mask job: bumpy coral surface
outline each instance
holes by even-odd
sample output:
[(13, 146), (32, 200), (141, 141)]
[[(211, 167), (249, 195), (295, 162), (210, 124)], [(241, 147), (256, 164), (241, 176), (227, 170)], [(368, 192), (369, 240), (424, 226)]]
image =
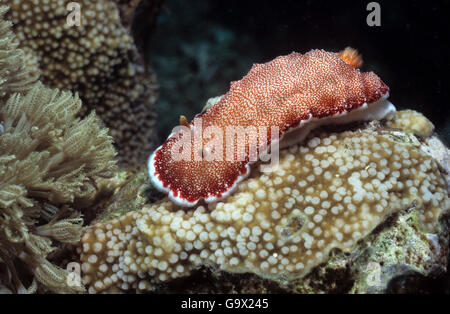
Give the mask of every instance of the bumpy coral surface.
[(433, 123), (420, 113), (416, 111), (412, 110), (402, 110), (393, 115), (387, 119), (386, 126), (393, 128), (398, 128), (422, 137), (427, 137), (431, 136), (434, 130), (434, 126)]
[(331, 248), (348, 250), (369, 233), (390, 214), (413, 204), (418, 210), (420, 227), (432, 232), (443, 208), (449, 207), (446, 185), (434, 160), (416, 146), (397, 142), (389, 132), (359, 131), (354, 132), (324, 133), (311, 137), (303, 146), (294, 146), (281, 152), (279, 169), (269, 174), (260, 174), (257, 169), (239, 187), (237, 192), (223, 201), (205, 207), (199, 206), (186, 212), (169, 201), (146, 206), (142, 210), (131, 212), (121, 218), (89, 227), (82, 237), (81, 257), (84, 280), (90, 292), (117, 291), (132, 289), (147, 290), (153, 282), (159, 282), (187, 275), (200, 265), (211, 265), (230, 272), (251, 272), (263, 277), (278, 280), (298, 278), (308, 273), (311, 269), (327, 259)]
[(10, 285), (11, 291), (25, 292), (26, 272), (16, 272), (15, 265), (22, 262), (32, 275), (33, 283), (28, 287), (28, 292), (33, 292), (40, 288), (56, 292), (71, 292), (84, 291), (80, 285), (68, 286), (67, 281), (68, 272), (52, 264), (46, 259), (48, 254), (56, 249), (55, 243), (75, 243), (80, 240), (82, 220), (79, 214), (69, 207), (77, 200), (89, 198), (96, 189), (96, 182), (101, 178), (111, 176), (115, 170), (114, 151), (112, 139), (102, 127), (99, 120), (94, 113), (83, 119), (75, 117), (81, 108), (81, 100), (70, 93), (47, 88), (39, 83), (25, 95), (13, 94), (6, 103), (0, 103), (0, 120), (2, 127), (0, 141), (0, 268), (6, 267), (6, 284)]
[(4, 16), (8, 9), (6, 6), (0, 6), (0, 49), (1, 53), (0, 74), (0, 97), (4, 97), (12, 93), (29, 90), (37, 79), (37, 68), (30, 64), (24, 63), (25, 55), (21, 49), (18, 49), (18, 43), (14, 35), (11, 30), (11, 23), (7, 21), (4, 21)]
[(155, 29), (157, 17), (161, 9), (164, 0), (114, 0), (118, 7), (120, 12), (121, 21), (124, 27), (132, 34), (138, 48), (146, 56), (148, 55), (147, 47), (145, 47), (148, 40), (148, 34)]
[(7, 16), (14, 24), (13, 30), (19, 39), (21, 48), (25, 49), (29, 56), (28, 60), (37, 59), (41, 73), (41, 81), (49, 86), (78, 92), (88, 109), (95, 109), (105, 123), (110, 129), (110, 133), (114, 138), (119, 151), (120, 160), (125, 163), (140, 163), (145, 160), (155, 144), (153, 128), (155, 120), (154, 104), (157, 96), (157, 88), (154, 75), (149, 68), (142, 63), (135, 46), (133, 40), (121, 23), (118, 7), (112, 0), (91, 1), (87, 0), (76, 1), (81, 7), (81, 26), (68, 26), (67, 19), (70, 12), (66, 9), (67, 1), (57, 0), (53, 1), (37, 0), (3, 0), (11, 9)]

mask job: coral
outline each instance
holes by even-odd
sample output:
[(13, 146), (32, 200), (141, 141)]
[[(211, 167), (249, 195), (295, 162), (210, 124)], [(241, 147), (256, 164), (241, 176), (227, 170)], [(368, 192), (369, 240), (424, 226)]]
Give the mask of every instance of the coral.
[(143, 162), (154, 147), (155, 135), (153, 131), (155, 120), (154, 102), (157, 96), (157, 87), (154, 73), (142, 61), (138, 53), (133, 40), (121, 22), (117, 6), (114, 1), (107, 0), (91, 1), (87, 0), (77, 1), (81, 6), (81, 26), (69, 26), (66, 22), (67, 16), (66, 1), (6, 0), (11, 9), (7, 16), (14, 24), (13, 29), (18, 38), (21, 47), (29, 53), (29, 60), (36, 59), (41, 72), (41, 81), (48, 86), (61, 89), (68, 89), (78, 93), (87, 109), (94, 109), (108, 127), (118, 149), (120, 161), (127, 164), (139, 164)]
[(128, 29), (130, 30), (132, 26), (133, 21), (133, 17), (136, 11), (136, 9), (139, 5), (143, 5), (143, 3), (146, 3), (150, 1), (144, 0), (114, 0), (114, 1), (119, 9), (122, 24)]
[(84, 279), (90, 292), (138, 290), (150, 290), (153, 284), (188, 275), (202, 264), (232, 273), (249, 272), (280, 282), (296, 280), (308, 274), (314, 267), (327, 260), (332, 249), (348, 251), (390, 215), (413, 205), (417, 213), (418, 227), (426, 232), (434, 232), (439, 229), (437, 222), (443, 211), (448, 209), (450, 204), (444, 180), (435, 161), (416, 144), (401, 141), (395, 132), (368, 129), (335, 133), (324, 132), (314, 134), (303, 146), (294, 146), (280, 152), (280, 166), (274, 173), (262, 174), (255, 168), (249, 178), (242, 182), (237, 191), (222, 202), (209, 204), (208, 208), (201, 206), (186, 211), (168, 201), (144, 206), (142, 210), (130, 212), (121, 217), (89, 227), (82, 237), (81, 256)]
[(102, 222), (103, 221), (108, 221), (114, 218), (118, 218), (131, 211), (141, 209), (148, 199), (147, 195), (143, 195), (144, 188), (147, 187), (148, 176), (141, 172), (137, 173), (138, 174), (127, 173), (127, 171), (122, 171), (117, 174), (122, 178), (124, 186), (110, 198), (110, 205), (106, 207), (96, 219), (96, 221)]
[(0, 49), (1, 53), (0, 74), (0, 98), (4, 98), (14, 92), (22, 92), (30, 89), (39, 76), (36, 74), (37, 69), (31, 63), (29, 64), (24, 63), (25, 53), (20, 49), (18, 49), (18, 43), (10, 28), (12, 23), (4, 20), (4, 16), (8, 9), (6, 6), (0, 6)]
[[(77, 97), (73, 97), (71, 93), (46, 88), (41, 84), (37, 84), (24, 98), (17, 94), (13, 95), (0, 110), (0, 115), (4, 130), (1, 140), (2, 156), (14, 156), (14, 158), (7, 158), (9, 163), (17, 163), (15, 167), (8, 165), (8, 171), (12, 171), (11, 176), (19, 170), (28, 176), (20, 179), (26, 184), (29, 195), (45, 198), (56, 203), (72, 202), (76, 198), (88, 198), (95, 188), (94, 177), (107, 177), (112, 175), (115, 169), (114, 157), (115, 153), (111, 146), (112, 139), (106, 134), (107, 130), (101, 128), (98, 118), (93, 112), (83, 120), (75, 117), (81, 107), (81, 100)], [(30, 162), (21, 162), (26, 158), (30, 158)]]
[(96, 189), (96, 183), (100, 178), (112, 176), (116, 168), (115, 153), (111, 139), (94, 113), (82, 119), (76, 117), (82, 105), (80, 99), (69, 92), (61, 92), (56, 89), (49, 89), (39, 83), (24, 95), (14, 93), (5, 104), (0, 104), (0, 119), (3, 129), (0, 140), (0, 266), (6, 264), (13, 291), (24, 291), (23, 274), (16, 273), (15, 266), (19, 262), (26, 265), (34, 279), (27, 292), (32, 292), (38, 288), (47, 289), (54, 292), (73, 292), (84, 291), (81, 286), (70, 286), (66, 283), (67, 271), (52, 264), (46, 259), (47, 255), (56, 249), (55, 243), (76, 243), (80, 239), (82, 220), (79, 213), (68, 207), (78, 200), (88, 199)]
[[(368, 236), (348, 252), (335, 251), (327, 262), (302, 279), (292, 282), (290, 291), (298, 293), (397, 293), (402, 292), (394, 288), (405, 277), (418, 279), (428, 291), (434, 286), (439, 286), (441, 281), (445, 278), (447, 265), (449, 233), (448, 215), (443, 215), (439, 222), (440, 230), (436, 233), (428, 233), (420, 227), (419, 212), (415, 206), (409, 206), (391, 216), (379, 226)], [(417, 286), (402, 287), (409, 292), (416, 293), (420, 291)], [(428, 281), (434, 281), (431, 286)]]
[(388, 118), (386, 124), (388, 127), (401, 129), (406, 132), (410, 132), (416, 135), (423, 137), (427, 137), (431, 136), (434, 130), (434, 126), (433, 123), (420, 113), (416, 111), (412, 110), (402, 110), (389, 117)]
[[(173, 132), (165, 142), (150, 156), (148, 164), (149, 174), (152, 184), (161, 191), (166, 192), (171, 200), (180, 205), (192, 207), (202, 199), (208, 203), (222, 199), (229, 195), (250, 172), (250, 164), (267, 152), (267, 147), (283, 136), (283, 142), (290, 141), (289, 145), (302, 141), (310, 130), (323, 124), (335, 124), (377, 119), (381, 119), (396, 109), (387, 99), (389, 89), (374, 72), (361, 72), (339, 58), (337, 54), (321, 50), (312, 50), (304, 54), (294, 52), (285, 56), (280, 56), (269, 62), (262, 64), (254, 64), (250, 71), (241, 80), (232, 82), (229, 91), (220, 99), (218, 103), (194, 119), (188, 126)], [(178, 153), (178, 158), (173, 157), (174, 150)], [(238, 138), (236, 142), (234, 133)]]

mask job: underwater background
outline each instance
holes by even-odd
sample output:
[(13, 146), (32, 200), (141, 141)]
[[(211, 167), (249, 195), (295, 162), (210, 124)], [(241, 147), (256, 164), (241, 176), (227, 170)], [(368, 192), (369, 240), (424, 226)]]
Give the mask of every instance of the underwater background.
[(374, 71), (390, 88), (390, 101), (399, 109), (410, 108), (421, 112), (435, 124), (437, 131), (446, 143), (450, 143), (449, 94), (449, 34), (448, 19), (449, 1), (377, 1), (381, 8), (381, 26), (368, 26), (366, 20), (368, 13), (366, 6), (371, 1), (237, 1), (199, 1), (165, 0), (157, 19), (156, 27), (149, 40), (147, 52), (157, 74), (160, 87), (160, 94), (157, 106), (159, 113), (158, 129), (160, 140), (164, 141), (172, 128), (178, 124), (178, 116), (182, 114), (190, 120), (201, 110), (207, 99), (223, 94), (229, 89), (229, 82), (241, 79), (255, 63), (267, 62), (280, 55), (286, 55), (293, 51), (304, 53), (312, 49), (324, 49), (328, 51), (338, 51), (348, 46), (358, 49), (365, 61), (361, 71)]

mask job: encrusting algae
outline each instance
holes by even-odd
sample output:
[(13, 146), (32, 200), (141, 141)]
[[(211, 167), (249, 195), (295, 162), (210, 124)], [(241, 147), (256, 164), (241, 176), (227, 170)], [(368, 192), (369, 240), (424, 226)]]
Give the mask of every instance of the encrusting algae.
[(98, 118), (93, 113), (83, 120), (74, 117), (81, 107), (81, 101), (70, 93), (46, 88), (38, 84), (24, 96), (15, 93), (5, 104), (0, 105), (0, 120), (4, 129), (0, 137), (0, 210), (2, 214), (0, 220), (1, 231), (0, 254), (0, 263), (6, 265), (15, 290), (20, 291), (23, 287), (19, 276), (13, 268), (18, 259), (25, 264), (33, 275), (37, 283), (54, 292), (68, 292), (83, 291), (80, 287), (70, 287), (66, 285), (67, 272), (47, 261), (46, 256), (56, 248), (52, 242), (69, 243), (77, 243), (80, 237), (82, 222), (81, 215), (69, 207), (77, 200), (89, 198), (96, 191), (96, 182), (99, 178), (111, 176), (115, 168), (114, 151), (111, 138), (107, 134), (107, 130), (101, 128)]
[(153, 284), (188, 275), (201, 265), (209, 265), (231, 273), (249, 272), (278, 281), (301, 278), (319, 264), (327, 260), (331, 249), (338, 248), (346, 251), (367, 235), (389, 215), (414, 204), (418, 210), (421, 229), (430, 232), (436, 231), (441, 213), (450, 206), (445, 182), (435, 161), (417, 146), (400, 142), (387, 131), (367, 129), (337, 133), (317, 133), (302, 145), (294, 146), (280, 152), (279, 170), (269, 174), (261, 174), (255, 166), (249, 179), (243, 181), (234, 194), (220, 202), (187, 210), (176, 206), (170, 201), (144, 206), (142, 210), (130, 212), (121, 218), (89, 227), (82, 237), (81, 257), (84, 280), (90, 292), (105, 292), (135, 290), (147, 291)]

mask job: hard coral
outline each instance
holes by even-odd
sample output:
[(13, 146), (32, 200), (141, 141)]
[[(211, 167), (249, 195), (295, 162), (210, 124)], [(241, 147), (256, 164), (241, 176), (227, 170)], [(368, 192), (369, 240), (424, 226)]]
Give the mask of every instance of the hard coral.
[(416, 135), (423, 137), (427, 137), (431, 136), (434, 130), (434, 126), (433, 123), (420, 113), (416, 111), (412, 110), (402, 110), (389, 117), (386, 124), (388, 127), (401, 129), (406, 132), (410, 132)]
[[(12, 290), (23, 291), (22, 274), (16, 273), (15, 266), (20, 262), (27, 266), (35, 279), (28, 290), (33, 291), (38, 287), (55, 292), (71, 292), (84, 291), (81, 286), (69, 286), (66, 282), (68, 272), (50, 263), (46, 258), (49, 253), (55, 250), (53, 243), (76, 243), (80, 237), (82, 221), (79, 215), (67, 206), (77, 200), (90, 197), (99, 178), (110, 176), (115, 168), (114, 151), (111, 137), (107, 135), (107, 130), (101, 128), (98, 118), (92, 113), (82, 120), (76, 116), (81, 107), (81, 100), (70, 93), (46, 88), (39, 83), (25, 95), (17, 94), (12, 95), (5, 104), (0, 104), (0, 119), (3, 129), (0, 139), (0, 224), (0, 264), (7, 266), (9, 277), (12, 283)], [(55, 205), (60, 206), (64, 209), (59, 211)]]
[(413, 205), (417, 208), (420, 227), (429, 232), (436, 230), (438, 217), (450, 204), (445, 183), (435, 161), (415, 145), (397, 141), (389, 132), (362, 130), (354, 132), (324, 133), (314, 135), (303, 146), (294, 146), (280, 153), (280, 164), (277, 171), (262, 175), (254, 168), (250, 178), (243, 182), (236, 193), (221, 202), (184, 211), (169, 201), (145, 206), (142, 210), (131, 212), (121, 218), (89, 227), (83, 235), (81, 251), (82, 271), (90, 292), (148, 290), (154, 282), (161, 282), (187, 275), (201, 265), (211, 265), (229, 272), (251, 272), (263, 277), (282, 281), (301, 277), (309, 273), (312, 268), (327, 260), (331, 249), (338, 248), (347, 251), (368, 234), (390, 214)]
[(150, 68), (141, 61), (133, 40), (121, 22), (117, 5), (111, 0), (90, 1), (86, 0), (77, 1), (81, 7), (81, 26), (69, 26), (66, 21), (69, 13), (66, 8), (67, 1), (25, 0), (5, 0), (11, 9), (7, 16), (14, 24), (13, 30), (20, 41), (20, 46), (28, 52), (29, 59), (36, 58), (41, 72), (41, 81), (48, 86), (78, 92), (87, 109), (95, 109), (110, 130), (110, 134), (114, 137), (119, 153), (120, 161), (130, 164), (141, 163), (153, 148), (155, 136), (153, 130), (155, 119), (154, 103), (157, 96), (157, 87), (155, 77)]

